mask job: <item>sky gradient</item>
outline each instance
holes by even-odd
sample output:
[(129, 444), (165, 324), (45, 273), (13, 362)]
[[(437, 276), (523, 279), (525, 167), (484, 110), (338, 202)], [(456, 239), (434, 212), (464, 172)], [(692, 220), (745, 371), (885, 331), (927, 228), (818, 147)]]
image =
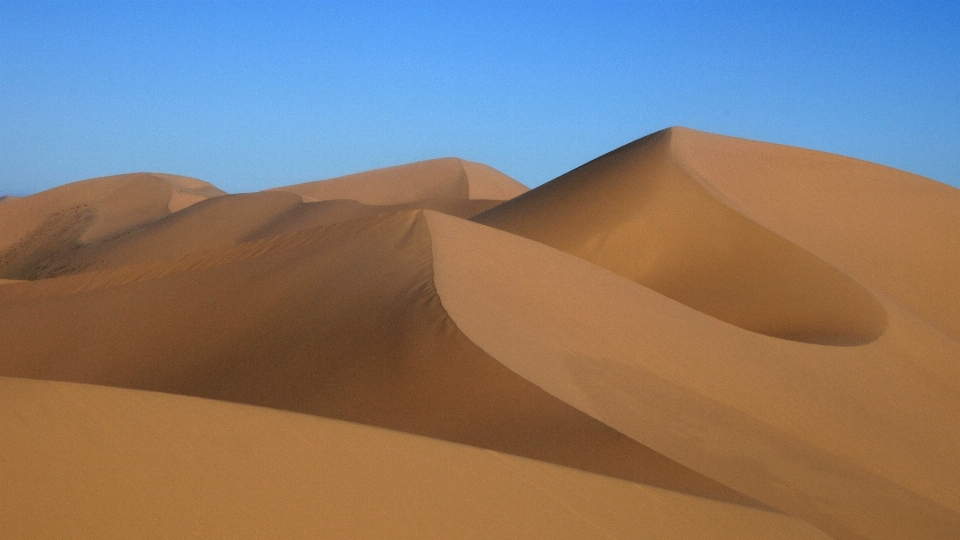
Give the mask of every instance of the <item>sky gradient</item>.
[(584, 2), (437, 4), (417, 3), (14, 2), (0, 0), (0, 194), (24, 195), (80, 179), (137, 171), (165, 172), (202, 178), (229, 192), (251, 191), (436, 157), (456, 156), (490, 165), (533, 187), (634, 139), (671, 125), (839, 153), (909, 171), (960, 187), (960, 3), (807, 3), (803, 8), (773, 3)]

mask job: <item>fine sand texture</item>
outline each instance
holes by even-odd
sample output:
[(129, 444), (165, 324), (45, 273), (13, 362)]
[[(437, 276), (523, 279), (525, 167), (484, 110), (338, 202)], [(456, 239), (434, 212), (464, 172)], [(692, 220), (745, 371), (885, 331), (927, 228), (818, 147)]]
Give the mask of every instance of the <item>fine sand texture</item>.
[(908, 173), (831, 154), (672, 128), (632, 142), (533, 190), (486, 165), (445, 158), (247, 194), (226, 194), (201, 180), (158, 174), (135, 174), (81, 181), (31, 196), (0, 199), (0, 537), (5, 538), (263, 538), (716, 538), (953, 539), (960, 534), (960, 191)]

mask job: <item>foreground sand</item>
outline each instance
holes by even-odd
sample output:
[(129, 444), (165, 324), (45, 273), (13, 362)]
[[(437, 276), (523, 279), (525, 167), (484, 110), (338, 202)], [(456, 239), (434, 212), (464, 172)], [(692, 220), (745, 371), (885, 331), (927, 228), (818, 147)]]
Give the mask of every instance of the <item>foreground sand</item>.
[(3, 469), (4, 536), (12, 538), (334, 537), (353, 538), (634, 538), (652, 535), (662, 538), (762, 538), (817, 539), (826, 537), (807, 524), (778, 513), (729, 504), (471, 447), (359, 425), (275, 410), (165, 394), (64, 383), (0, 378), (0, 417), (5, 435), (0, 444), (5, 463), (15, 462), (18, 466)]
[(954, 538), (960, 535), (960, 239), (960, 191), (917, 176), (844, 157), (673, 128), (638, 140), (531, 191), (490, 167), (448, 158), (250, 194), (228, 195), (198, 180), (149, 173), (84, 181), (0, 205), (0, 376), (3, 536), (18, 537), (184, 535), (369, 537)]

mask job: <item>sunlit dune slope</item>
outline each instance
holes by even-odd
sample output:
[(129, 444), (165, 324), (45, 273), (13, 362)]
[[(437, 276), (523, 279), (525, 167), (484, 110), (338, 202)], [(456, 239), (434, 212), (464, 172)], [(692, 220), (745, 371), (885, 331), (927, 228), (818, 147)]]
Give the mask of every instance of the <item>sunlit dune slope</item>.
[(348, 423), (280, 411), (163, 394), (73, 384), (0, 378), (0, 474), (4, 480), (0, 493), (4, 537), (55, 538), (406, 538), (579, 538), (628, 539), (652, 536), (665, 539), (822, 539), (826, 537), (803, 522), (779, 514), (645, 486), (485, 450)]
[(0, 287), (0, 317), (11, 323), (0, 326), (0, 339), (9, 355), (0, 359), (0, 374), (162, 391), (259, 405), (366, 423), (503, 451), (699, 495), (756, 506), (757, 502), (675, 463), (557, 399), (512, 372), (468, 341), (446, 315), (433, 286), (431, 239), (421, 211), (375, 216), (175, 259)]
[(737, 328), (575, 257), (529, 240), (437, 214), (428, 214), (434, 249), (435, 280), (443, 306), (466, 336), (498, 361), (557, 397), (678, 462), (790, 514), (805, 519), (839, 538), (949, 538), (960, 530), (960, 386), (960, 345), (885, 298), (881, 303), (889, 318), (885, 334), (873, 343), (857, 347), (831, 347), (778, 339)]
[(297, 193), (307, 201), (317, 201), (339, 199), (348, 199), (371, 205), (391, 205), (408, 203), (424, 199), (465, 199), (508, 200), (529, 190), (525, 186), (489, 166), (455, 158), (442, 158), (359, 173), (342, 177), (282, 187), (273, 189)]
[(690, 175), (676, 159), (670, 145), (673, 131), (667, 130), (645, 137), (582, 166), (530, 192), (474, 218), (478, 222), (530, 238), (585, 259), (712, 316), (753, 331), (787, 339), (819, 343), (854, 344), (875, 340), (884, 327), (884, 313), (868, 291), (811, 253), (744, 216), (715, 197), (709, 187)]
[(687, 129), (673, 129), (671, 140), (672, 153), (690, 174), (698, 178), (721, 199), (742, 214), (800, 246), (868, 286), (889, 296), (960, 341), (960, 190), (906, 172), (834, 154), (710, 134)]
[(0, 276), (11, 278), (35, 278), (56, 269), (79, 246), (121, 234), (166, 216), (202, 200), (223, 195), (222, 191), (205, 182), (187, 177), (155, 173), (137, 173), (86, 180), (65, 185), (27, 197), (11, 199), (0, 204)]
[[(808, 520), (840, 538), (949, 538), (960, 532), (960, 460), (956, 422), (960, 409), (960, 343), (956, 338), (960, 253), (960, 199), (956, 190), (913, 175), (844, 157), (672, 128), (624, 146), (526, 194), (478, 216), (474, 220), (551, 246), (606, 268), (648, 289), (646, 297), (635, 291), (632, 306), (599, 325), (594, 322), (615, 310), (613, 298), (629, 298), (627, 282), (602, 286), (586, 265), (579, 281), (571, 265), (538, 261), (505, 269), (544, 246), (530, 243), (504, 251), (510, 242), (498, 235), (483, 241), (491, 252), (456, 263), (461, 274), (444, 280), (444, 256), (436, 256), (438, 287), (448, 312), (471, 340), (526, 378), (660, 452), (775, 507)], [(696, 424), (664, 439), (669, 423), (649, 420), (650, 410), (681, 410)], [(720, 441), (715, 450), (687, 439), (708, 424)], [(717, 319), (702, 318), (702, 324), (732, 323), (713, 333), (696, 323), (696, 311)], [(504, 279), (526, 273), (534, 275), (525, 287)], [(542, 327), (530, 326), (528, 313), (541, 313)], [(746, 462), (726, 461), (732, 447)], [(448, 245), (465, 246), (465, 231)], [(498, 275), (482, 278), (484, 264)], [(596, 301), (582, 292), (601, 289)], [(620, 392), (613, 381), (631, 381)], [(669, 315), (693, 307), (684, 318)], [(651, 396), (637, 401), (640, 387)], [(805, 343), (859, 346), (824, 347)]]

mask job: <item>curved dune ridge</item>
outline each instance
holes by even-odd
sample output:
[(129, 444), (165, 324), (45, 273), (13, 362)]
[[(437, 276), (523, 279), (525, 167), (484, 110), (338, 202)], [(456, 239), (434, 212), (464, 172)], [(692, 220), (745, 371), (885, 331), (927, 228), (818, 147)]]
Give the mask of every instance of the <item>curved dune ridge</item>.
[(647, 136), (582, 166), (536, 190), (475, 217), (475, 221), (541, 242), (595, 263), (698, 310), (745, 329), (785, 339), (828, 344), (859, 344), (875, 340), (884, 330), (885, 313), (869, 291), (812, 254), (737, 212), (714, 196), (707, 185), (683, 167), (672, 148), (673, 129)]
[(691, 173), (709, 181), (710, 189), (739, 212), (822, 259), (871, 289), (891, 297), (956, 338), (960, 339), (960, 272), (956, 272), (960, 247), (960, 190), (906, 172), (832, 154), (709, 134), (687, 129), (673, 129), (671, 143), (675, 155)]
[(425, 199), (468, 199), (507, 200), (529, 190), (524, 185), (488, 166), (455, 158), (441, 158), (354, 174), (337, 178), (294, 185), (274, 189), (298, 194), (306, 201), (319, 201), (339, 199), (347, 199), (374, 205), (391, 205), (409, 203)]
[[(960, 333), (957, 322), (960, 200), (957, 190), (898, 171), (838, 156), (674, 128), (639, 139), (531, 191), (488, 166), (448, 157), (249, 194), (228, 195), (199, 180), (158, 174), (125, 175), (79, 182), (27, 197), (0, 200), (0, 432), (0, 488), (4, 534), (36, 538), (157, 536), (254, 537), (813, 538), (956, 538), (960, 533)], [(916, 228), (882, 222), (885, 212)]]

